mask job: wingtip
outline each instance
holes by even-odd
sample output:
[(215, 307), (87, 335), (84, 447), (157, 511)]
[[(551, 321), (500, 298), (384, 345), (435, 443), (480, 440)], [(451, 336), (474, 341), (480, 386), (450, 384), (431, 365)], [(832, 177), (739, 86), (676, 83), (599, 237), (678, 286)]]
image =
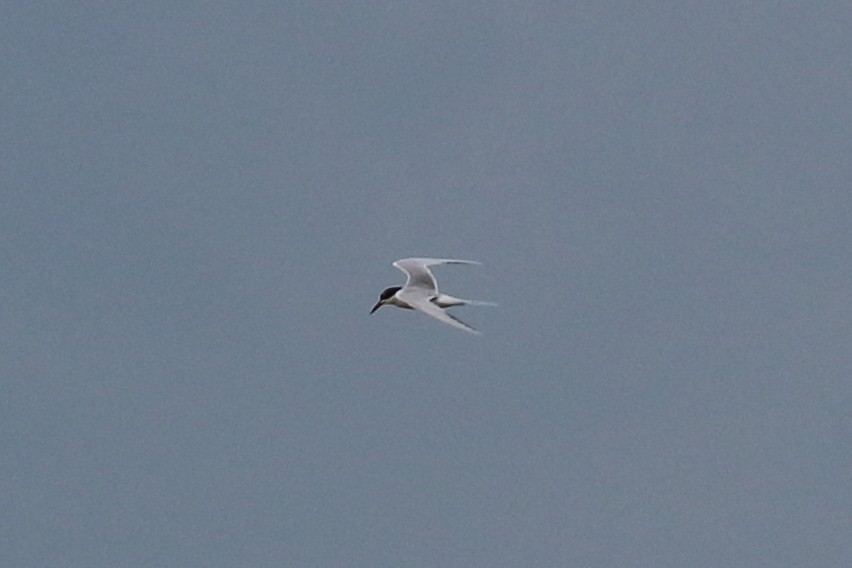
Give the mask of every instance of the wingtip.
[(482, 262), (472, 260), (449, 258), (425, 257), (407, 257), (405, 258), (398, 259), (391, 264), (397, 265), (395, 264), (399, 263), (412, 262), (423, 263), (429, 266), (436, 264), (463, 264), (482, 265)]

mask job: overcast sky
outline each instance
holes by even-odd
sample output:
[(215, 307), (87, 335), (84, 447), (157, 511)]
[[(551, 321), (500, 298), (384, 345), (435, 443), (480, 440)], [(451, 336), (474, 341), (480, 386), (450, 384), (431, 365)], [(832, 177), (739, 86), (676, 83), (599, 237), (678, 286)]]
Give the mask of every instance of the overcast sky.
[[(525, 2), (471, 2), (7, 2), (0, 18), (0, 474), (0, 565), (17, 568), (256, 567), (843, 567), (852, 556), (852, 7), (848, 2)], [(469, 258), (484, 265), (438, 267), (435, 275), (448, 294), (499, 302), (499, 308), (457, 308), (455, 314), (484, 332), (475, 337), (418, 314), (389, 307), (367, 315), (381, 290), (405, 279), (390, 263), (408, 255)]]

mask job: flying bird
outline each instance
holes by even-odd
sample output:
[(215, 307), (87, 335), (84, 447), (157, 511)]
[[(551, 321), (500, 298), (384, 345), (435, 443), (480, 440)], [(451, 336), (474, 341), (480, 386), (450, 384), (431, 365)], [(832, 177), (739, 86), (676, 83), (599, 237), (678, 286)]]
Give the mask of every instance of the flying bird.
[(434, 265), (449, 264), (480, 265), (481, 263), (473, 261), (450, 259), (420, 258), (407, 258), (394, 261), (392, 265), (407, 274), (406, 285), (389, 287), (382, 291), (377, 302), (370, 311), (371, 314), (384, 305), (392, 305), (403, 309), (418, 310), (451, 326), (476, 334), (481, 333), (447, 312), (446, 308), (465, 305), (497, 305), (489, 302), (467, 300), (440, 293), (429, 267)]

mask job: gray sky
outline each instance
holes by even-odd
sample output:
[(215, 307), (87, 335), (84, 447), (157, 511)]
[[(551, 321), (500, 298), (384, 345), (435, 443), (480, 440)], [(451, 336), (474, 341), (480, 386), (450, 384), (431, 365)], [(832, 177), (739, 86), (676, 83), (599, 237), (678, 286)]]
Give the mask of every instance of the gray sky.
[[(852, 192), (852, 41), (849, 2), (541, 2), (53, 3), (11, 3), (0, 18), (0, 188), (0, 291), (1, 565), (13, 567), (266, 566), (472, 567), (563, 566), (846, 566), (852, 555)], [(406, 255), (472, 258), (485, 265), (436, 269), (443, 290), (456, 295), (499, 302), (500, 308), (462, 308), (457, 314), (485, 333), (477, 338), (415, 313), (389, 308), (367, 315), (381, 288), (403, 282), (391, 262)]]

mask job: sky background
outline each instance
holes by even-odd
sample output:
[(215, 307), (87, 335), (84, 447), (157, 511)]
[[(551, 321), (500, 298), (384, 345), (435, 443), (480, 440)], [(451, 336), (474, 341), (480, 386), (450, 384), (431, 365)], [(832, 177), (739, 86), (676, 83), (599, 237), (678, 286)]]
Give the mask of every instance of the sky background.
[[(852, 558), (852, 44), (850, 2), (526, 2), (280, 2), (6, 3), (0, 24), (0, 565), (18, 568), (303, 566), (436, 567), (842, 567)], [(382, 288), (404, 282), (391, 261), (408, 256), (468, 257), (484, 265), (436, 268), (442, 291), (501, 305), (454, 310), (484, 335), (466, 334), (420, 314), (389, 308), (367, 315)]]

